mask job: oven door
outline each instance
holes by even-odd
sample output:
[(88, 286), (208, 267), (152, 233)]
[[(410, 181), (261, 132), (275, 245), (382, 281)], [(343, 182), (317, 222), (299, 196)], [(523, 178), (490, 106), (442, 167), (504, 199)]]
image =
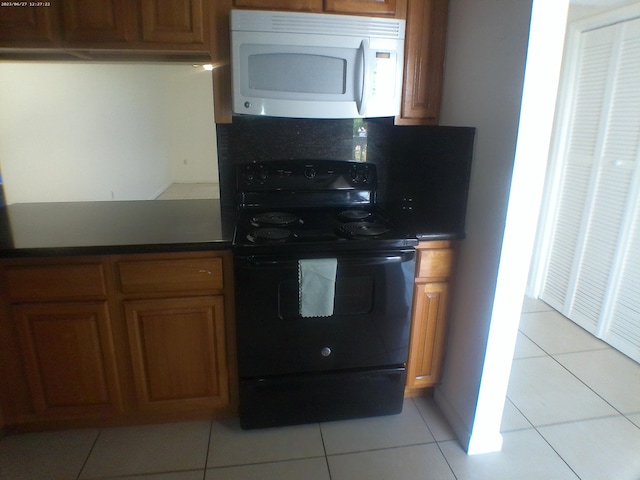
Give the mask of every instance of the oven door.
[(341, 254), (329, 254), (324, 257), (337, 258), (334, 309), (333, 315), (326, 317), (302, 317), (299, 313), (298, 259), (291, 256), (237, 256), (235, 260), (237, 337), (239, 372), (243, 378), (397, 365), (405, 363), (407, 358), (415, 265), (415, 249), (404, 249), (390, 252), (352, 252)]

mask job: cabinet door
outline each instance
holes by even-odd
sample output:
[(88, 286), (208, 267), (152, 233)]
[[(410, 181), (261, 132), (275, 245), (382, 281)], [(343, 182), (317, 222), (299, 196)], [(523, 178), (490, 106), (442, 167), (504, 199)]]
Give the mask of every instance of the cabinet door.
[(209, 411), (213, 408), (225, 407), (229, 400), (223, 310), (223, 296), (137, 300), (126, 301), (124, 305), (132, 357), (135, 384), (140, 409), (145, 412)]
[(433, 386), (439, 381), (440, 372), (445, 340), (449, 291), (448, 283), (434, 283), (416, 284), (414, 292), (414, 315), (410, 340), (409, 356), (407, 366), (407, 388), (421, 388)]
[(75, 303), (58, 303), (26, 304), (15, 306), (13, 311), (17, 324), (18, 335), (28, 381), (36, 414), (43, 416), (65, 418), (109, 415), (122, 410), (120, 387), (117, 379), (110, 321), (106, 302), (79, 302)]
[(63, 36), (65, 41), (73, 43), (82, 42), (92, 42), (101, 43), (129, 41), (135, 39), (135, 11), (128, 0), (93, 0), (89, 2), (78, 0), (66, 0), (62, 2), (63, 8)]
[(234, 7), (252, 8), (271, 9), (279, 9), (303, 11), (322, 11), (322, 0), (234, 0), (233, 3)]
[(142, 26), (142, 38), (144, 42), (151, 42), (171, 44), (188, 44), (203, 45), (205, 41), (206, 26), (204, 9), (205, 7), (204, 0), (141, 0)]
[(23, 46), (27, 44), (30, 46), (48, 46), (58, 39), (57, 8), (53, 6), (51, 7), (0, 7), (0, 42), (2, 42), (2, 46)]
[(324, 9), (326, 12), (349, 13), (367, 15), (372, 15), (381, 14), (395, 16), (398, 9), (398, 4), (401, 4), (403, 0), (324, 0)]
[(405, 58), (403, 96), (400, 117), (396, 118), (396, 124), (437, 124), (439, 115), (440, 107), (446, 35), (446, 26), (448, 10), (448, 0), (409, 0), (408, 5), (405, 44)]

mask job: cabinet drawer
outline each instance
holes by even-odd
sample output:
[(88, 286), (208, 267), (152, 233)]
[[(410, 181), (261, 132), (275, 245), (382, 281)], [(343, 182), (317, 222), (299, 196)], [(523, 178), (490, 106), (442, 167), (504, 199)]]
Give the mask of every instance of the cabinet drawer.
[(107, 288), (102, 264), (66, 264), (68, 265), (12, 266), (6, 268), (6, 274), (8, 293), (12, 300), (24, 300), (28, 299), (39, 300), (62, 299), (84, 297), (106, 297)]
[(121, 289), (123, 293), (142, 293), (165, 292), (192, 290), (202, 290), (223, 289), (222, 258), (200, 258), (176, 259), (137, 261), (123, 261), (118, 263), (118, 270)]
[(434, 277), (446, 277), (450, 276), (453, 266), (453, 249), (427, 249), (425, 250), (418, 250), (418, 271), (417, 278)]

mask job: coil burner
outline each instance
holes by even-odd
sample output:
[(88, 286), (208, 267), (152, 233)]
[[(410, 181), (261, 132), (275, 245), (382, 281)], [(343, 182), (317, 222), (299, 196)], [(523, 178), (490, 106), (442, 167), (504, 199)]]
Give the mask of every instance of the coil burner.
[(281, 228), (261, 228), (254, 230), (247, 235), (248, 240), (253, 243), (271, 243), (284, 242), (288, 240), (292, 235), (291, 231), (287, 229)]
[(252, 217), (250, 222), (254, 227), (259, 227), (267, 225), (272, 226), (277, 226), (281, 227), (295, 224), (295, 223), (299, 222), (299, 218), (295, 214), (284, 212), (263, 212)]
[(340, 227), (340, 232), (351, 238), (373, 238), (384, 234), (390, 231), (386, 226), (378, 223), (364, 222), (354, 222), (352, 223), (348, 223)]
[(349, 221), (360, 221), (364, 220), (373, 216), (371, 212), (364, 210), (345, 210), (339, 213), (339, 217), (344, 220)]

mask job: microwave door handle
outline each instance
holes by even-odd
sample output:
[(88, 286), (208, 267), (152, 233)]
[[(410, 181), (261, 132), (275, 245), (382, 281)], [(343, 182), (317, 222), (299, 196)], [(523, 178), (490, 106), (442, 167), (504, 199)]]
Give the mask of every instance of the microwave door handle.
[(369, 85), (368, 86), (369, 81), (368, 77), (369, 77), (367, 70), (368, 65), (368, 61), (369, 43), (368, 39), (363, 39), (359, 48), (361, 61), (362, 80), (361, 85), (362, 88), (361, 93), (360, 100), (357, 105), (359, 115), (363, 117), (366, 111), (367, 96)]

